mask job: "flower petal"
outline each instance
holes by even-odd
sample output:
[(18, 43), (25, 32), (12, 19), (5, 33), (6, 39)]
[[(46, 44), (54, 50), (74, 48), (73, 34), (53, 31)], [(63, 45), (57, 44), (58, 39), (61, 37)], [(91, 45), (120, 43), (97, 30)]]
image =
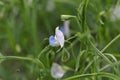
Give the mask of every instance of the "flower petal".
[(55, 31), (56, 36), (55, 34), (56, 40), (60, 43), (61, 49), (64, 45), (64, 37), (63, 33), (59, 30), (59, 27), (57, 27)]
[(111, 15), (110, 17), (112, 21), (120, 20), (120, 5), (118, 6), (117, 6), (114, 8), (112, 8), (110, 9)]
[(65, 31), (64, 26), (60, 26), (59, 29), (64, 35), (65, 33)]
[(62, 78), (65, 72), (59, 64), (55, 63), (53, 63), (51, 69), (51, 74), (53, 78)]
[(50, 36), (49, 39), (49, 44), (54, 47), (59, 45), (59, 44), (54, 36)]
[(70, 21), (68, 20), (66, 21), (64, 21), (64, 29), (65, 29), (64, 33), (67, 38), (70, 37), (69, 27)]

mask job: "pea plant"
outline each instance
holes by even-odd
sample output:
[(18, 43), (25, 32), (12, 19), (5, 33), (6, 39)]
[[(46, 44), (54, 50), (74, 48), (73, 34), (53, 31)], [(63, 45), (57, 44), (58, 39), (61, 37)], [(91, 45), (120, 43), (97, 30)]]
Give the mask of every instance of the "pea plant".
[[(0, 80), (58, 80), (120, 80), (120, 49), (119, 51), (120, 46), (119, 41), (120, 43), (120, 31), (119, 27), (120, 25), (119, 21), (120, 17), (119, 11), (120, 13), (119, 5), (120, 1), (118, 0), (113, 1), (109, 0), (96, 1), (96, 0), (90, 1), (92, 0), (78, 0), (79, 4), (76, 8), (77, 1), (59, 0), (40, 0), (42, 1), (36, 0), (23, 0), (19, 1), (13, 0), (10, 1), (6, 0), (1, 0), (0, 3), (1, 8), (0, 9), (0, 43), (2, 47), (0, 47), (2, 49), (0, 55)], [(65, 4), (62, 9), (59, 4), (63, 4), (67, 3), (74, 6), (75, 13), (71, 14), (65, 13), (66, 9), (64, 6), (69, 7)], [(62, 26), (58, 23), (56, 23), (58, 19), (53, 18), (50, 16), (56, 16), (57, 12), (54, 11), (55, 7), (55, 2), (59, 10), (63, 9), (63, 13), (58, 14), (60, 20), (62, 24)], [(114, 3), (114, 6), (112, 8), (111, 3)], [(9, 74), (13, 71), (16, 71), (12, 74)], [(56, 25), (54, 28), (50, 26)], [(2, 31), (3, 28), (6, 31)], [(40, 28), (40, 32), (38, 31)], [(9, 47), (5, 45), (11, 46)], [(17, 69), (14, 67), (18, 67)], [(12, 71), (8, 70), (11, 69)]]

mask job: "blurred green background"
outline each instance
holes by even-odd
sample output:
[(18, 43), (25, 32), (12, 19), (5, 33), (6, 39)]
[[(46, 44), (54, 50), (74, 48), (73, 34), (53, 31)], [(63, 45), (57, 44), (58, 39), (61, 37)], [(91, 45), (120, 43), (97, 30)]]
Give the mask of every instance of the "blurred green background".
[[(64, 14), (69, 15), (75, 15), (75, 17), (78, 13), (77, 8), (78, 8), (81, 1), (82, 0), (0, 0), (0, 51), (2, 55), (9, 56), (15, 56), (34, 57), (32, 58), (37, 57), (40, 52), (49, 44), (47, 40), (44, 39), (49, 38), (50, 35), (54, 35), (54, 31), (57, 26), (62, 26), (63, 24), (63, 20), (62, 22), (60, 16)], [(111, 7), (115, 7), (118, 2), (118, 0), (89, 0), (89, 2), (86, 11), (86, 24), (90, 30), (90, 32), (98, 49), (100, 49), (100, 50), (112, 40), (116, 35), (120, 34), (120, 20), (112, 21), (111, 22), (110, 13), (110, 9)], [(47, 80), (51, 80), (53, 79), (50, 75), (49, 67), (48, 70), (46, 69), (47, 73), (39, 69), (39, 67), (32, 63), (28, 61), (8, 60), (0, 64), (0, 80), (37, 80), (38, 77), (41, 77), (40, 80)], [(120, 60), (120, 40), (118, 40), (108, 48), (106, 52), (111, 53), (119, 60)], [(79, 32), (79, 27), (80, 27), (76, 21), (77, 20), (71, 19), (70, 24), (70, 28), (71, 36)], [(77, 53), (78, 48), (79, 50), (77, 43), (74, 47), (74, 51)], [(45, 63), (44, 60), (45, 56), (43, 56), (43, 63)], [(71, 64), (75, 65), (71, 62), (70, 61), (70, 66)], [(101, 23), (102, 20), (104, 24)], [(100, 13), (105, 12), (102, 14)], [(87, 55), (86, 58), (87, 60)]]

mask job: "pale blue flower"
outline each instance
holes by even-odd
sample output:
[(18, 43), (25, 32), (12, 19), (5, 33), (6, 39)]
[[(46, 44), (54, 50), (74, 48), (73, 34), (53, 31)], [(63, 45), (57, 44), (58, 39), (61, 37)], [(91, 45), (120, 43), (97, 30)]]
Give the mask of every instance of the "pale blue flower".
[(53, 63), (51, 69), (51, 76), (54, 78), (58, 79), (63, 77), (65, 73), (65, 71), (62, 67), (62, 66), (56, 63)]
[(51, 12), (55, 10), (55, 4), (54, 0), (49, 0), (47, 1), (46, 10), (49, 12)]
[(114, 7), (110, 8), (111, 16), (110, 17), (112, 21), (120, 20), (120, 5), (118, 5), (114, 8), (112, 8)]
[(65, 22), (64, 20), (64, 25), (59, 28), (67, 38), (70, 36), (69, 27), (70, 22), (71, 21), (67, 20)]
[(64, 46), (64, 36), (61, 30), (60, 31), (58, 26), (55, 30), (55, 36), (50, 36), (49, 39), (49, 44), (54, 47), (57, 46), (59, 46), (60, 44), (61, 48)]

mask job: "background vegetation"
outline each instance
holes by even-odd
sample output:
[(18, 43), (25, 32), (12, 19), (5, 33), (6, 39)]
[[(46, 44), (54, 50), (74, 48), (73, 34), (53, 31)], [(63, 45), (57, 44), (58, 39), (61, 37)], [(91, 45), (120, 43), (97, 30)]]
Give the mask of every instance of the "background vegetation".
[[(52, 63), (55, 62), (68, 67), (73, 70), (68, 70), (65, 74), (62, 79), (69, 80), (67, 79), (74, 80), (120, 80), (120, 24), (120, 20), (113, 21), (111, 17), (112, 12), (109, 10), (119, 4), (119, 0), (0, 0), (0, 64), (0, 80), (55, 80), (51, 76), (50, 71)], [(57, 26), (62, 26), (63, 22), (61, 19), (61, 15), (72, 15), (77, 17), (75, 18), (70, 18), (70, 38), (66, 39), (65, 47), (58, 52), (56, 51), (61, 47), (50, 47), (48, 41), (49, 35), (54, 35), (54, 31)]]

